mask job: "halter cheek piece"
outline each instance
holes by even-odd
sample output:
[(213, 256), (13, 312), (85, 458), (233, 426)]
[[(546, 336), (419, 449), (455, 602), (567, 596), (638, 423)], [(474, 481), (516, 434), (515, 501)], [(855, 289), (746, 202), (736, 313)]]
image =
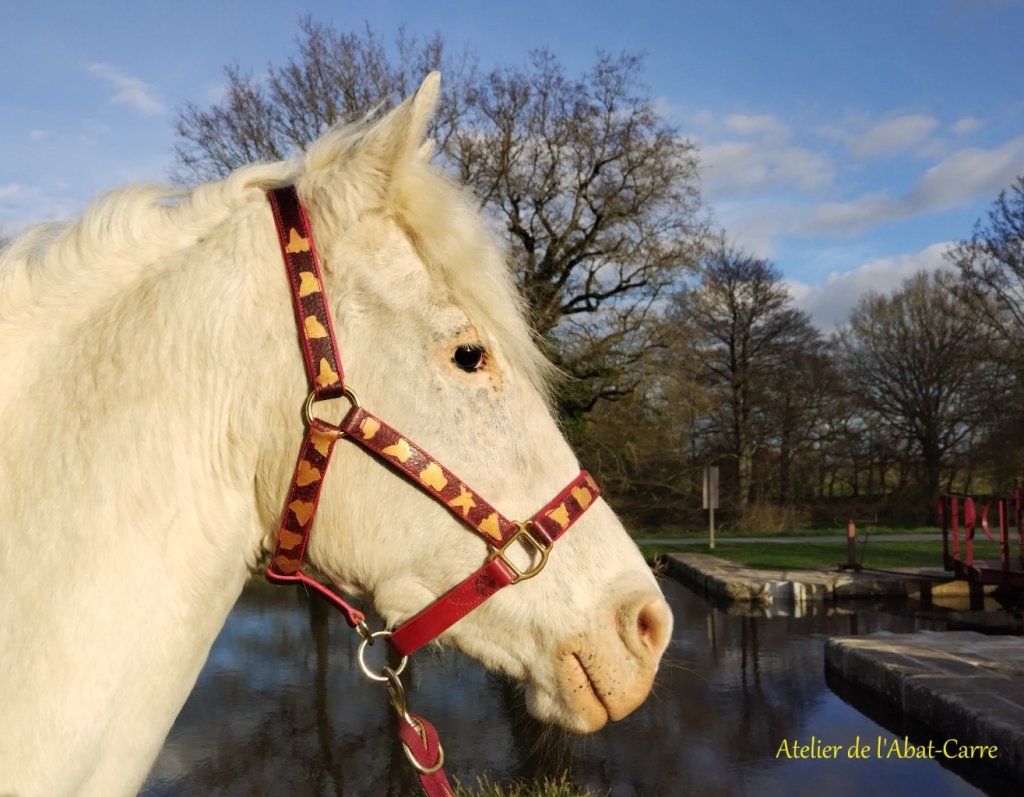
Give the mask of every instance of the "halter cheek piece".
[[(302, 583), (337, 608), (364, 639), (359, 649), (360, 666), (370, 678), (387, 683), (391, 701), (399, 716), (399, 734), (407, 757), (417, 771), (424, 791), (433, 797), (453, 794), (442, 769), (443, 751), (432, 723), (408, 712), (399, 676), (407, 657), (437, 637), (501, 589), (537, 575), (544, 567), (551, 547), (601, 494), (589, 473), (582, 471), (526, 522), (506, 518), (462, 480), (417, 445), (361, 406), (356, 394), (347, 387), (308, 217), (293, 185), (268, 191), (287, 273), (310, 390), (302, 411), (307, 425), (279, 525), (275, 552), (265, 575), (269, 581), (280, 584)], [(370, 633), (363, 613), (301, 570), (325, 474), (337, 440), (350, 440), (429, 496), (485, 541), (491, 553), (481, 567), (395, 630)], [(382, 635), (401, 662), (376, 674), (364, 664), (365, 647)], [(344, 397), (352, 404), (337, 427), (312, 415), (316, 401)], [(534, 564), (521, 571), (506, 554), (517, 541), (534, 550)]]

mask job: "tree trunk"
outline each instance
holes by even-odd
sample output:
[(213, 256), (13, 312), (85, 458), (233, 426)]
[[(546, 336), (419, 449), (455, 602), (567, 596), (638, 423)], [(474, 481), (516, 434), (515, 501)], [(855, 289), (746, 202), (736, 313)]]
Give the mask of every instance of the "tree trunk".
[(734, 382), (732, 389), (732, 397), (734, 449), (734, 454), (737, 463), (736, 508), (738, 514), (742, 514), (749, 502), (752, 476), (753, 456), (752, 448), (748, 435), (749, 428), (747, 414), (747, 404), (743, 386)]
[(927, 523), (933, 523), (936, 519), (935, 512), (941, 484), (941, 454), (938, 443), (932, 439), (927, 439), (922, 442), (923, 463), (925, 470), (925, 489), (928, 502), (928, 509), (926, 515)]
[(748, 506), (752, 482), (753, 458), (751, 447), (744, 441), (739, 448), (737, 454), (737, 510), (741, 512)]
[(785, 505), (791, 500), (791, 462), (792, 456), (788, 448), (784, 446), (780, 449), (779, 466), (779, 499), (781, 504)]

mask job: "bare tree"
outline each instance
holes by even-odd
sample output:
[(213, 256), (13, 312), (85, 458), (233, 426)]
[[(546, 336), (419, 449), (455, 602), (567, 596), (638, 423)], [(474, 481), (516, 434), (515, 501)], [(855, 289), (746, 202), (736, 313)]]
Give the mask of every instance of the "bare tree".
[(206, 108), (190, 102), (179, 109), (174, 123), (176, 167), (174, 176), (182, 182), (220, 178), (243, 164), (261, 160), (279, 160), (301, 150), (333, 125), (358, 120), (378, 107), (385, 107), (413, 91), (425, 75), (436, 68), (444, 71), (446, 77), (432, 133), (443, 145), (457, 120), (475, 74), (474, 60), (466, 53), (450, 57), (440, 36), (420, 39), (399, 31), (392, 49), (368, 26), (360, 33), (338, 31), (307, 16), (300, 18), (295, 54), (281, 65), (269, 65), (265, 79), (258, 79), (236, 65), (225, 66), (226, 82), (222, 99)]
[(577, 432), (583, 457), (599, 474), (616, 508), (628, 509), (634, 521), (654, 526), (669, 521), (676, 525), (691, 517), (699, 523), (699, 510), (693, 514), (695, 491), (700, 489), (699, 467), (707, 463), (705, 421), (711, 409), (708, 392), (702, 378), (700, 354), (692, 343), (694, 335), (674, 316), (664, 320), (665, 328), (660, 334), (667, 345), (654, 351), (633, 392), (616, 402), (601, 402), (580, 422), (585, 424), (585, 435)]
[[(676, 296), (676, 317), (694, 333), (693, 343), (700, 351), (702, 378), (720, 394), (716, 423), (728, 445), (728, 454), (736, 463), (735, 491), (738, 511), (743, 511), (751, 497), (754, 455), (766, 442), (764, 416), (770, 412), (772, 382), (786, 366), (801, 362), (797, 352), (820, 347), (820, 340), (805, 314), (795, 309), (778, 269), (768, 261), (748, 256), (722, 246), (705, 257), (700, 283)], [(776, 387), (784, 392), (805, 390), (799, 382), (783, 383), (776, 382)]]
[(853, 312), (848, 326), (838, 334), (838, 344), (850, 384), (864, 407), (880, 419), (893, 439), (904, 440), (924, 471), (922, 483), (929, 498), (936, 496), (940, 487), (942, 470), (951, 455), (969, 438), (973, 427), (986, 418), (986, 394), (992, 389), (996, 375), (992, 367), (990, 334), (964, 310), (953, 290), (954, 282), (950, 274), (938, 273), (931, 276), (922, 272), (906, 280), (898, 291), (887, 297), (872, 293), (862, 299)]
[(826, 419), (840, 417), (844, 414), (843, 404), (837, 401), (839, 381), (832, 355), (818, 331), (811, 326), (806, 318), (794, 318), (793, 329), (788, 333), (779, 349), (777, 366), (769, 373), (762, 403), (760, 437), (768, 442), (777, 458), (778, 472), (778, 500), (786, 505), (794, 499), (793, 469), (800, 458), (816, 446), (832, 444)]
[(497, 211), (519, 255), (523, 283), (539, 330), (545, 334), (566, 317), (589, 314), (633, 296), (648, 296), (667, 285), (692, 255), (698, 203), (695, 148), (659, 117), (639, 80), (643, 59), (634, 55), (599, 55), (597, 65), (578, 79), (569, 78), (553, 54), (545, 50), (532, 53), (528, 66), (495, 70), (478, 85), (471, 99), (472, 115), (454, 134), (447, 150), (461, 178), (475, 188), (484, 205)]
[(1018, 483), (1024, 468), (1024, 359), (1020, 356), (1024, 342), (1024, 176), (1018, 176), (1009, 190), (1001, 192), (986, 216), (976, 224), (970, 240), (962, 241), (950, 249), (947, 256), (958, 270), (962, 280), (961, 293), (979, 322), (988, 324), (996, 335), (995, 356), (1007, 372), (995, 393), (1001, 398), (992, 408), (987, 436), (978, 441), (979, 458), (985, 463), (994, 487), (1007, 489)]
[(564, 371), (577, 378), (559, 396), (568, 417), (589, 411), (599, 400), (627, 396), (638, 383), (647, 356), (663, 343), (653, 308), (663, 290), (691, 267), (702, 235), (695, 147), (661, 118), (641, 81), (643, 62), (639, 56), (599, 54), (593, 68), (578, 77), (569, 77), (551, 51), (534, 51), (525, 65), (479, 73), (470, 54), (450, 58), (439, 35), (421, 42), (401, 35), (391, 51), (369, 27), (361, 34), (341, 33), (307, 18), (302, 21), (298, 53), (281, 67), (271, 67), (264, 83), (230, 67), (225, 99), (207, 109), (188, 104), (179, 113), (176, 125), (178, 175), (188, 178), (216, 176), (252, 159), (279, 158), (307, 144), (332, 123), (350, 118), (412, 89), (420, 77), (434, 67), (446, 71), (444, 92), (435, 130), (444, 164), (475, 190), (483, 208), (505, 232), (537, 330)]
[(1017, 178), (1010, 190), (1001, 192), (984, 221), (977, 222), (971, 240), (960, 242), (948, 252), (947, 257), (958, 269), (976, 311), (991, 324), (1005, 342), (1016, 352), (1024, 341), (1024, 176)]

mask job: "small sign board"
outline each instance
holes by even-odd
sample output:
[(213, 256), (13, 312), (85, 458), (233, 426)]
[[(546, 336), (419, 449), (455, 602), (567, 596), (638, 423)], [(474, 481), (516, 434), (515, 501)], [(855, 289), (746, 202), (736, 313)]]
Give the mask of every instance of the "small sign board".
[(703, 477), (703, 509), (715, 509), (719, 508), (719, 468), (716, 466), (708, 466), (704, 468)]

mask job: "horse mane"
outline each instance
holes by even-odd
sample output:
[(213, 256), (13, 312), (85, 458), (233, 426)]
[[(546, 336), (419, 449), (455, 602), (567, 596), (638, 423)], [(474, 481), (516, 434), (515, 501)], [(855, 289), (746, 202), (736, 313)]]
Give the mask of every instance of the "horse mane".
[[(235, 213), (264, 199), (268, 187), (294, 182), (313, 191), (312, 202), (345, 203), (334, 191), (318, 198), (316, 189), (325, 173), (358, 144), (373, 121), (369, 118), (328, 131), (301, 158), (242, 166), (223, 179), (184, 189), (152, 184), (118, 188), (94, 200), (78, 220), (36, 224), (0, 250), (0, 343), (4, 327), (43, 307), (127, 283), (172, 254), (194, 244)], [(509, 361), (545, 394), (554, 369), (540, 351), (525, 318), (525, 305), (502, 247), (481, 218), (477, 201), (420, 153), (394, 169), (383, 191), (368, 185), (344, 186), (347, 197), (371, 198), (403, 228), (426, 265), (473, 321), (499, 341)], [(350, 207), (342, 224), (354, 222)], [(356, 179), (369, 179), (359, 171)]]
[(91, 202), (79, 219), (61, 222), (45, 222), (29, 228), (0, 252), (0, 324), (11, 324), (44, 307), (66, 303), (70, 298), (110, 291), (111, 287), (130, 282), (162, 259), (193, 244), (237, 210), (260, 197), (266, 186), (288, 180), (297, 171), (294, 162), (244, 165), (224, 179), (185, 189), (155, 184), (130, 185), (107, 192)]

